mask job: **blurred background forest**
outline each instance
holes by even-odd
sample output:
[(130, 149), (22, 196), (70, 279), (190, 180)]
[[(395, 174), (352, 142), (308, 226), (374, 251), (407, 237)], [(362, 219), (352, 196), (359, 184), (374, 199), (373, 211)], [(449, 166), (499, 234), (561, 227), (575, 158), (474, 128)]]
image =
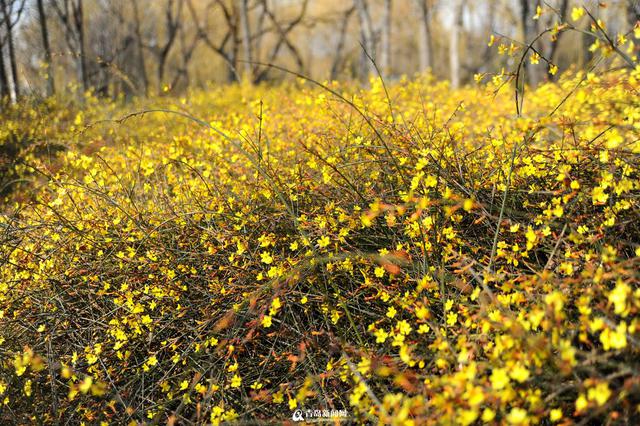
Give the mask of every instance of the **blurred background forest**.
[[(259, 63), (275, 64), (316, 79), (334, 79), (363, 80), (376, 71), (366, 52), (374, 59), (383, 77), (392, 79), (428, 70), (438, 79), (449, 79), (453, 87), (470, 82), (477, 74), (515, 68), (517, 59), (505, 53), (529, 43), (545, 30), (571, 20), (572, 9), (583, 6), (606, 26), (610, 34), (623, 34), (633, 29), (640, 16), (640, 2), (636, 0), (619, 0), (604, 2), (571, 0), (263, 0), (0, 0), (0, 93), (5, 99), (16, 100), (27, 93), (40, 96), (80, 89), (111, 97), (182, 92), (188, 87), (245, 80), (255, 83), (280, 80), (291, 76)], [(580, 31), (548, 33), (536, 42), (536, 49), (562, 72), (572, 67), (580, 69), (591, 63), (594, 38), (589, 33), (590, 19), (584, 19), (574, 24)], [(548, 73), (549, 63), (541, 61), (537, 67), (528, 66), (527, 79), (532, 86), (555, 76)]]

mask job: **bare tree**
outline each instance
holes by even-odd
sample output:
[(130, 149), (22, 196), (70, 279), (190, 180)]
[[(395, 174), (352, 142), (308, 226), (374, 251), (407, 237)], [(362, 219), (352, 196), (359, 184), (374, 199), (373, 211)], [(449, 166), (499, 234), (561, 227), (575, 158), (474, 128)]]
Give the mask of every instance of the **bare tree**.
[[(193, 35), (190, 42), (187, 44), (187, 36), (184, 25), (182, 25), (179, 32), (180, 38), (180, 45), (181, 63), (171, 84), (171, 88), (174, 89), (182, 78), (185, 87), (188, 87), (190, 83), (189, 64), (192, 58), (196, 48), (201, 40), (200, 34), (196, 31)], [(197, 28), (197, 22), (195, 21)]]
[(78, 37), (79, 51), (79, 57), (81, 72), (81, 78), (84, 91), (88, 90), (90, 84), (89, 83), (87, 65), (87, 56), (85, 42), (84, 21), (83, 4), (83, 0), (77, 0), (72, 4), (73, 20)]
[(168, 0), (165, 9), (165, 41), (161, 44), (155, 44), (148, 46), (149, 50), (156, 56), (157, 64), (157, 68), (156, 73), (157, 77), (158, 91), (162, 91), (166, 67), (167, 60), (172, 47), (177, 38), (178, 30), (181, 24), (182, 11), (183, 1), (179, 0), (177, 3), (177, 10), (174, 6), (175, 2), (174, 0)]
[(4, 59), (4, 54), (3, 50), (4, 43), (0, 39), (0, 104), (5, 101), (9, 99), (10, 95), (10, 90), (8, 78), (6, 71)]
[(252, 73), (252, 55), (251, 34), (249, 16), (248, 0), (239, 0), (240, 23), (242, 31), (242, 43), (243, 51), (244, 71), (243, 79), (251, 79)]
[(139, 71), (143, 90), (145, 95), (148, 95), (149, 87), (149, 82), (145, 62), (143, 40), (141, 28), (141, 22), (138, 4), (138, 0), (133, 0), (131, 1), (133, 12), (133, 29), (136, 40), (136, 44), (138, 60), (138, 73)]
[[(289, 34), (297, 25), (301, 23), (306, 13), (308, 2), (308, 0), (303, 0), (300, 11), (296, 17), (284, 26), (280, 24), (273, 12), (268, 6), (266, 0), (262, 0), (263, 10), (272, 23), (279, 37), (267, 58), (267, 63), (273, 63), (275, 60), (282, 46), (285, 45), (294, 58), (299, 73), (304, 73), (304, 64), (301, 56), (297, 49), (289, 38)], [(264, 68), (254, 81), (259, 82), (265, 79), (270, 68)]]
[(37, 0), (37, 6), (40, 24), (41, 34), (45, 60), (44, 60), (47, 71), (47, 96), (51, 96), (55, 94), (55, 85), (53, 69), (52, 57), (49, 39), (49, 35), (47, 25), (47, 20), (44, 7), (43, 0)]
[(381, 44), (381, 67), (383, 76), (388, 77), (391, 73), (391, 38), (392, 16), (392, 0), (384, 0), (382, 19)]
[(339, 33), (338, 41), (333, 58), (332, 63), (330, 74), (330, 78), (333, 80), (337, 78), (338, 74), (342, 62), (342, 51), (344, 50), (349, 22), (352, 15), (355, 10), (356, 9), (352, 6), (343, 13)]
[(375, 73), (375, 68), (373, 63), (367, 56), (375, 59), (375, 43), (374, 34), (369, 11), (367, 0), (355, 0), (355, 6), (359, 18), (363, 49), (364, 49), (366, 54), (362, 58), (362, 72), (364, 78)]
[[(552, 64), (557, 64), (558, 58), (557, 58), (559, 50), (559, 42), (563, 32), (559, 32), (555, 37), (551, 44), (550, 50), (548, 54), (548, 58)], [(569, 3), (569, 0), (562, 0), (559, 7), (556, 11), (560, 22), (566, 22)], [(556, 75), (549, 75), (549, 79), (552, 81), (555, 79)]]
[[(523, 43), (528, 47), (538, 35), (538, 29), (537, 22), (539, 21), (533, 19), (537, 6), (539, 6), (539, 1), (535, 0), (521, 0), (521, 21), (523, 37)], [(529, 61), (525, 61), (524, 64), (525, 76), (531, 86), (536, 86), (541, 79), (540, 74), (540, 68), (533, 65)], [(534, 43), (534, 47), (539, 51), (541, 43)]]
[(431, 67), (431, 37), (430, 14), (430, 9), (429, 0), (416, 0), (416, 4), (419, 12), (419, 29), (418, 34), (419, 56), (419, 71), (425, 71)]
[(632, 29), (640, 20), (640, 0), (627, 0), (626, 5), (627, 22)]
[(455, 89), (460, 86), (460, 35), (463, 29), (463, 16), (465, 1), (463, 0), (455, 0), (453, 6), (453, 24), (450, 33), (450, 45), (449, 49), (450, 67), (450, 73), (451, 87)]
[[(228, 81), (232, 82), (240, 80), (237, 70), (238, 50), (240, 42), (238, 32), (238, 15), (235, 11), (233, 3), (230, 8), (223, 0), (217, 0), (209, 2), (205, 9), (203, 22), (201, 23), (198, 18), (198, 14), (191, 0), (186, 0), (186, 3), (197, 31), (198, 36), (205, 44), (210, 49), (222, 58), (228, 66)], [(227, 30), (221, 42), (217, 44), (213, 42), (208, 32), (208, 24), (207, 19), (209, 10), (218, 5), (221, 10), (227, 26)], [(226, 47), (230, 44), (230, 48)]]
[(75, 53), (74, 56), (76, 60), (76, 68), (78, 75), (78, 79), (82, 84), (84, 90), (88, 90), (90, 85), (87, 66), (87, 58), (85, 42), (84, 23), (83, 0), (62, 0), (61, 5), (57, 0), (53, 0), (51, 4), (63, 26), (65, 35), (65, 40), (70, 50)]
[(19, 2), (15, 0), (0, 0), (0, 5), (5, 27), (7, 44), (8, 48), (11, 74), (14, 92), (16, 99), (20, 97), (20, 83), (17, 68), (17, 63), (15, 50), (13, 29), (17, 24), (24, 9), (25, 0)]

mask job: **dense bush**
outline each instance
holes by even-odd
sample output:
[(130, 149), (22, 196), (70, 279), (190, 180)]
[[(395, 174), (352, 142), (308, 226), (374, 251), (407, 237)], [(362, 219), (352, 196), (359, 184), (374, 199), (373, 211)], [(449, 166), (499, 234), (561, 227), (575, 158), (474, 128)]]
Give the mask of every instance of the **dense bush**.
[[(0, 286), (0, 418), (3, 423), (197, 423), (289, 419), (296, 408), (348, 410), (351, 420), (399, 424), (631, 422), (639, 417), (640, 200), (639, 162), (640, 71), (569, 77), (526, 94), (523, 115), (515, 116), (512, 91), (495, 89), (501, 82), (454, 91), (426, 77), (394, 84), (387, 95), (379, 80), (368, 91), (331, 83), (324, 90), (303, 82), (274, 89), (235, 86), (191, 93), (183, 99), (161, 100), (179, 113), (155, 112), (126, 115), (149, 105), (105, 105), (89, 99), (83, 108), (41, 112), (38, 137), (53, 133), (68, 149), (54, 159), (26, 155), (21, 176), (32, 181), (32, 191), (8, 194), (2, 219)], [(11, 119), (16, 128), (29, 127), (24, 115)], [(107, 115), (118, 121), (96, 122)]]

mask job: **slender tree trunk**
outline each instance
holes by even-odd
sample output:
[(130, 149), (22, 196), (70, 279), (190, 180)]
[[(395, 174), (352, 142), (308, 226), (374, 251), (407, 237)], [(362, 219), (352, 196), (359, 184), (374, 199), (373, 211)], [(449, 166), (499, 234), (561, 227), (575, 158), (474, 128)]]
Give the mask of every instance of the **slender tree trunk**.
[[(240, 40), (238, 29), (238, 22), (237, 13), (233, 13), (225, 15), (231, 36), (231, 47), (228, 56), (228, 61), (229, 65), (228, 70), (228, 83), (239, 82), (240, 77), (238, 74), (238, 60)], [(235, 10), (235, 1), (232, 5), (232, 11)]]
[[(639, 23), (640, 19), (640, 0), (627, 0), (626, 9), (626, 16), (629, 30), (633, 29), (636, 25), (640, 25)], [(636, 42), (634, 49), (634, 54), (637, 55), (640, 53), (640, 45)]]
[(17, 64), (14, 46), (13, 35), (13, 26), (11, 22), (11, 14), (7, 6), (6, 0), (0, 0), (5, 26), (9, 57), (11, 74), (12, 78), (14, 92), (16, 101), (20, 96), (20, 83), (17, 68)]
[(382, 35), (381, 58), (381, 67), (383, 76), (388, 78), (391, 74), (391, 37), (392, 15), (392, 0), (384, 0), (384, 4), (382, 22)]
[(244, 67), (244, 74), (242, 78), (252, 82), (252, 55), (251, 36), (248, 5), (248, 0), (240, 0), (240, 5), (239, 9), (240, 13), (240, 22), (242, 33), (242, 40)]
[[(551, 63), (557, 66), (557, 60), (559, 43), (563, 33), (561, 31), (552, 42), (550, 49), (549, 55), (549, 59)], [(569, 0), (562, 0), (559, 8), (560, 22), (566, 22), (566, 18), (569, 4)], [(549, 74), (549, 80), (553, 81), (557, 79), (557, 75), (553, 75)]]
[(342, 22), (340, 27), (340, 31), (337, 45), (335, 51), (332, 63), (330, 74), (330, 79), (335, 80), (338, 76), (338, 74), (342, 60), (341, 56), (345, 44), (349, 21), (352, 14), (353, 14), (354, 8), (352, 7), (344, 13)]
[[(521, 0), (521, 14), (523, 37), (523, 42), (528, 46), (538, 34), (537, 33), (537, 21), (533, 20), (534, 14), (539, 1), (525, 0)], [(525, 58), (524, 65), (525, 75), (528, 81), (531, 86), (535, 86), (541, 81), (540, 71), (543, 65), (539, 64), (535, 65), (531, 64), (529, 58)], [(540, 43), (536, 43), (533, 47), (540, 51)], [(533, 51), (529, 51), (529, 55), (534, 53)]]
[[(576, 47), (579, 51), (579, 62), (580, 68), (584, 69), (588, 66), (594, 57), (594, 53), (590, 50), (590, 46), (592, 45), (595, 40), (592, 35), (584, 33), (580, 35), (580, 43)], [(581, 27), (584, 30), (590, 30), (591, 22), (590, 18), (582, 18)], [(598, 14), (598, 7), (591, 11), (596, 19), (601, 18)]]
[(4, 61), (4, 51), (3, 46), (4, 45), (0, 44), (0, 105), (6, 101), (8, 101), (10, 96), (9, 84)]
[[(375, 45), (372, 26), (367, 4), (366, 0), (355, 0), (355, 6), (359, 17), (362, 41), (364, 49), (367, 55), (374, 59), (375, 59)], [(375, 66), (369, 58), (365, 56), (363, 59), (363, 73), (365, 78), (375, 73)]]
[(175, 42), (181, 24), (182, 8), (184, 3), (182, 0), (178, 0), (176, 13), (174, 16), (174, 0), (169, 0), (165, 11), (166, 13), (166, 25), (167, 39), (163, 46), (155, 51), (158, 59), (157, 74), (158, 92), (162, 92), (166, 65), (171, 49)]
[(89, 87), (86, 52), (85, 41), (84, 21), (83, 6), (83, 0), (78, 0), (73, 6), (73, 10), (74, 26), (75, 24), (78, 39), (79, 51), (79, 66), (80, 78), (85, 92)]
[(419, 57), (419, 71), (423, 72), (426, 71), (432, 67), (431, 60), (431, 35), (430, 18), (428, 0), (416, 0), (419, 11), (419, 30), (418, 35)]
[(627, 21), (629, 25), (630, 29), (633, 28), (640, 19), (640, 0), (627, 0), (626, 9), (626, 13)]
[(460, 34), (463, 28), (463, 16), (464, 0), (455, 0), (454, 6), (453, 25), (450, 34), (450, 47), (449, 51), (450, 67), (450, 73), (451, 87), (455, 89), (460, 88)]
[(42, 41), (44, 50), (45, 62), (47, 69), (47, 96), (51, 96), (55, 94), (55, 84), (51, 51), (49, 42), (49, 38), (47, 26), (46, 16), (44, 8), (43, 0), (37, 0), (37, 5), (40, 23)]
[(144, 55), (144, 51), (138, 6), (138, 0), (132, 0), (133, 11), (134, 17), (134, 31), (136, 39), (136, 46), (138, 57), (138, 69), (142, 83), (144, 94), (146, 96), (148, 95), (149, 83), (146, 69), (146, 65)]

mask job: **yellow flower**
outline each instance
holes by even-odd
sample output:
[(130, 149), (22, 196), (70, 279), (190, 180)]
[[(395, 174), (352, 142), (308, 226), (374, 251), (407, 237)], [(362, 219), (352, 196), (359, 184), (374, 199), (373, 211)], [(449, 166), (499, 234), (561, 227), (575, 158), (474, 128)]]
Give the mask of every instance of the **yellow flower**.
[(597, 204), (602, 204), (606, 203), (610, 195), (606, 193), (602, 187), (598, 186), (592, 189), (592, 201), (594, 205)]
[(453, 305), (453, 300), (449, 299), (445, 302), (444, 310), (446, 311), (450, 311), (452, 309)]
[(573, 7), (571, 13), (571, 17), (574, 22), (579, 20), (585, 13), (585, 11), (583, 7)]
[(376, 337), (376, 343), (384, 343), (389, 335), (384, 329), (377, 329), (374, 334)]
[(532, 65), (539, 64), (540, 56), (538, 53), (535, 52), (531, 54), (530, 58), (530, 62)]
[(266, 252), (262, 252), (261, 255), (261, 261), (267, 265), (272, 263), (273, 262), (273, 258), (270, 253)]
[(409, 323), (405, 320), (400, 320), (402, 321), (397, 321), (397, 322), (396, 326), (399, 332), (404, 335), (408, 335), (411, 332), (412, 328)]
[(423, 320), (428, 318), (430, 314), (429, 310), (423, 305), (422, 305), (417, 308), (416, 309), (415, 314), (417, 318)]
[(523, 409), (518, 407), (514, 407), (509, 413), (506, 417), (506, 419), (509, 424), (518, 425), (525, 423), (528, 415), (527, 411)]
[(432, 175), (428, 175), (425, 180), (425, 186), (430, 187), (434, 187), (437, 185), (437, 181), (436, 177)]
[(626, 305), (627, 297), (631, 294), (632, 290), (625, 282), (619, 281), (616, 286), (609, 294), (608, 298), (609, 302), (614, 304), (614, 312), (618, 315), (625, 316), (629, 313), (625, 312), (627, 309)]
[(600, 340), (603, 345), (603, 348), (607, 351), (613, 349), (624, 349), (627, 345), (627, 339), (626, 334), (627, 330), (627, 326), (625, 322), (621, 322), (616, 328), (615, 332), (607, 327), (601, 332), (600, 336)]
[(549, 418), (551, 422), (556, 422), (562, 419), (563, 415), (563, 413), (561, 409), (557, 408), (556, 409), (552, 409), (549, 414)]
[(587, 395), (588, 400), (596, 402), (598, 406), (602, 406), (608, 401), (611, 396), (611, 392), (606, 382), (601, 382), (594, 387), (589, 389)]
[(492, 421), (495, 417), (496, 414), (493, 410), (489, 408), (485, 408), (483, 411), (481, 419), (483, 422), (488, 423)]
[(147, 365), (152, 366), (158, 365), (157, 364), (158, 361), (156, 356), (154, 355), (153, 355), (147, 359)]
[(386, 315), (389, 318), (394, 318), (397, 312), (395, 308), (392, 306), (388, 308)]
[(270, 309), (270, 315), (274, 315), (278, 312), (282, 305), (279, 297), (275, 297), (272, 301)]
[(499, 390), (505, 388), (509, 383), (509, 378), (506, 369), (502, 368), (497, 368), (493, 370), (493, 371), (490, 377), (491, 384), (494, 389)]
[(575, 403), (576, 410), (577, 412), (581, 412), (585, 410), (586, 409), (588, 405), (588, 401), (587, 400), (583, 394), (580, 394)]
[(380, 278), (384, 276), (385, 270), (384, 268), (379, 266), (375, 268), (374, 273), (376, 277)]
[(509, 374), (511, 378), (521, 383), (526, 381), (529, 378), (530, 374), (528, 369), (519, 364), (518, 364), (512, 368)]
[(362, 373), (360, 374), (365, 374), (369, 372), (371, 365), (371, 359), (370, 359), (366, 357), (362, 357), (360, 362), (358, 363), (357, 368), (358, 372)]
[(318, 241), (318, 245), (320, 248), (324, 248), (328, 246), (330, 243), (330, 238), (327, 236), (322, 236)]
[(86, 376), (82, 382), (80, 383), (78, 388), (81, 392), (86, 394), (91, 388), (92, 384), (93, 384), (93, 380), (91, 376)]
[(272, 317), (268, 315), (265, 315), (262, 320), (261, 323), (264, 328), (268, 328), (271, 327), (272, 323)]
[(289, 408), (290, 410), (294, 410), (298, 405), (297, 399), (293, 398), (290, 398), (288, 402)]
[(230, 385), (233, 388), (237, 388), (241, 386), (242, 381), (241, 377), (236, 374), (232, 377)]
[(30, 379), (26, 381), (23, 388), (24, 392), (24, 394), (28, 397), (30, 397), (32, 392), (32, 382)]
[(473, 409), (469, 409), (471, 410), (462, 410), (460, 411), (457, 419), (458, 423), (465, 426), (474, 423), (478, 416), (478, 411)]
[(531, 226), (530, 225), (527, 229), (525, 236), (526, 236), (527, 241), (533, 243), (537, 240), (537, 236), (535, 232), (533, 230)]

